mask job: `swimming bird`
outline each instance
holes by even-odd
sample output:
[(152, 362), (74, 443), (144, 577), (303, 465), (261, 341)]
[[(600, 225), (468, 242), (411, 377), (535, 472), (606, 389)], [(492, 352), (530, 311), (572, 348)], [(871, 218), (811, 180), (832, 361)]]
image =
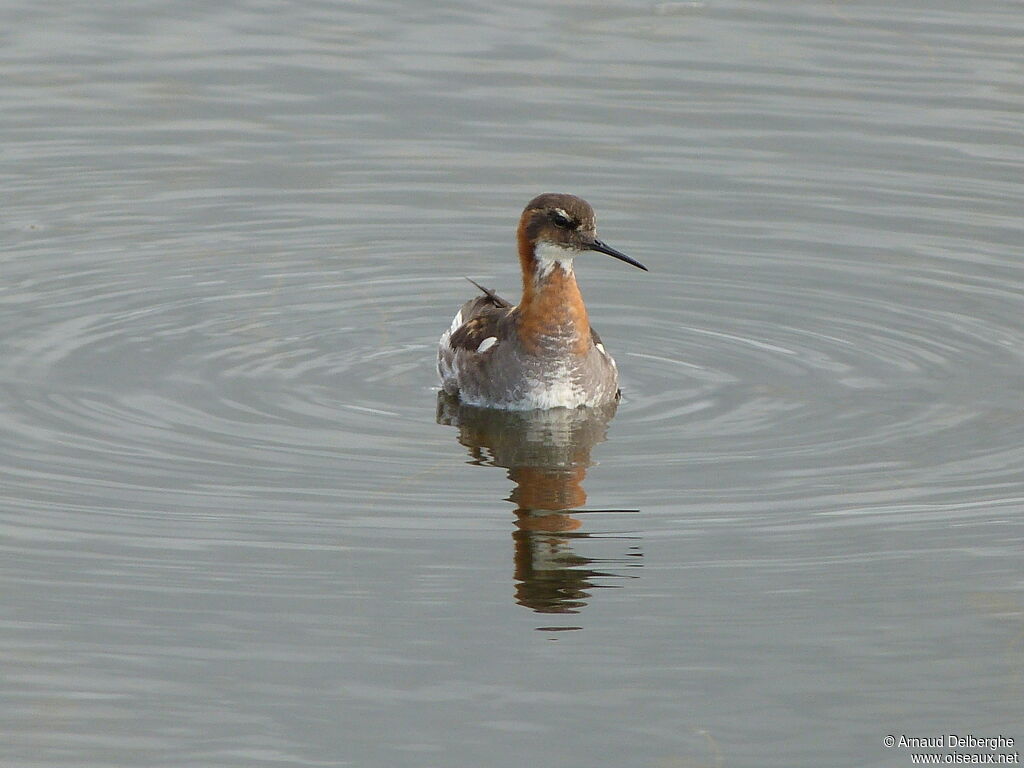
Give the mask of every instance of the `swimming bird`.
[(589, 321), (588, 313), (575, 278), (574, 259), (589, 252), (600, 252), (647, 271), (646, 267), (598, 239), (594, 209), (584, 200), (571, 194), (545, 193), (532, 199), (522, 212), (517, 231), (518, 254), (522, 271), (523, 295), (516, 305), (473, 282), (483, 293), (463, 305), (439, 340), (437, 367), (443, 389), (466, 404), (511, 410), (593, 407), (619, 399), (617, 366)]

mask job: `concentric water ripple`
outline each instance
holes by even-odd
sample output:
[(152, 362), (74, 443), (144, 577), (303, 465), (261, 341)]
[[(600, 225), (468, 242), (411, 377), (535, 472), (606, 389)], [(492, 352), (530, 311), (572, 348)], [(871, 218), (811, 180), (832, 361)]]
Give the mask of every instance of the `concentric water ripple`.
[[(140, 530), (152, 524), (151, 514), (194, 513), (212, 502), (302, 507), (304, 500), (341, 493), (357, 508), (377, 505), (386, 487), (420, 471), (423, 424), (433, 425), (432, 380), (422, 375), (431, 368), (434, 341), (414, 338), (404, 331), (421, 307), (408, 300), (417, 287), (412, 279), (376, 278), (381, 269), (347, 269), (344, 281), (319, 269), (277, 267), (277, 274), (258, 275), (264, 264), (236, 270), (234, 276), (186, 263), (154, 285), (141, 258), (124, 264), (95, 259), (89, 268), (46, 281), (26, 282), (8, 295), (10, 306), (47, 305), (46, 318), (35, 322), (33, 312), (21, 312), (4, 376), (5, 488), (27, 508), (56, 504), (108, 514), (119, 508)], [(244, 291), (232, 288), (241, 278), (249, 281)], [(410, 403), (410, 390), (422, 398)]]
[[(422, 429), (430, 417), (434, 341), (430, 319), (445, 316), (445, 298), (464, 289), (457, 277), (389, 276), (377, 265), (332, 272), (300, 265), (234, 267), (234, 277), (186, 265), (152, 286), (140, 260), (115, 264), (96, 259), (87, 269), (59, 278), (23, 282), (7, 299), (14, 308), (45, 302), (50, 312), (43, 323), (22, 312), (5, 374), (10, 483), (25, 486), (24, 500), (86, 504), (91, 495), (162, 508), (202, 503), (203, 494), (288, 500), (343, 490), (355, 506), (375, 504), (382, 474), (399, 483), (421, 469)], [(659, 278), (657, 304), (636, 310), (651, 288), (636, 280), (637, 295), (607, 303), (608, 273), (599, 271), (588, 280), (595, 318), (620, 361), (626, 396), (610, 462), (663, 478), (642, 492), (638, 502), (680, 490), (664, 484), (663, 465), (682, 470), (689, 494), (723, 494), (712, 480), (717, 473), (732, 478), (731, 505), (769, 499), (812, 506), (854, 505), (887, 495), (872, 486), (884, 473), (909, 502), (952, 493), (995, 499), (1016, 480), (1022, 456), (1019, 410), (1021, 348), (1012, 292), (1001, 283), (964, 286), (955, 278), (907, 274), (897, 265), (880, 265), (874, 272), (825, 261), (796, 289), (787, 263), (739, 267), (695, 261), (686, 280)], [(263, 482), (240, 489), (231, 478), (260, 470)], [(36, 470), (43, 456), (60, 464), (57, 473)], [(443, 445), (443, 432), (429, 438)]]
[[(958, 498), (1018, 504), (1020, 500), (1022, 374), (1022, 336), (1017, 296), (1005, 285), (962, 292), (956, 275), (926, 283), (881, 265), (873, 275), (832, 265), (832, 278), (794, 291), (783, 262), (771, 271), (751, 269), (732, 279), (697, 277), (668, 289), (668, 303), (632, 326), (644, 338), (644, 351), (626, 351), (622, 359), (630, 424), (631, 465), (668, 463), (679, 468), (687, 496), (722, 496), (709, 476), (727, 476), (734, 481), (730, 501), (737, 509), (772, 501), (814, 509), (853, 509), (862, 504)], [(642, 447), (650, 429), (677, 437), (671, 454), (654, 455)], [(672, 493), (663, 484), (655, 492)]]

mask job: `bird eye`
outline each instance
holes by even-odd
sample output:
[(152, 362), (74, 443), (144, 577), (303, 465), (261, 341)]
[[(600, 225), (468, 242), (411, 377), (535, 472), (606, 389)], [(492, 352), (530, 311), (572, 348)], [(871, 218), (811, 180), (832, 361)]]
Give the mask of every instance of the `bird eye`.
[(562, 229), (572, 229), (574, 225), (572, 220), (562, 213), (558, 211), (552, 211), (551, 216), (552, 222), (558, 227)]

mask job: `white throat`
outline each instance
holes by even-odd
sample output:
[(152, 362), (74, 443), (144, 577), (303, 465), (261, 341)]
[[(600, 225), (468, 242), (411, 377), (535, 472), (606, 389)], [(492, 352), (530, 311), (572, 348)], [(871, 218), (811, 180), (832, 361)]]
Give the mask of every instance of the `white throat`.
[(537, 263), (537, 279), (543, 279), (549, 276), (556, 267), (561, 268), (567, 275), (573, 273), (573, 258), (579, 251), (550, 242), (540, 241), (535, 246), (534, 253)]

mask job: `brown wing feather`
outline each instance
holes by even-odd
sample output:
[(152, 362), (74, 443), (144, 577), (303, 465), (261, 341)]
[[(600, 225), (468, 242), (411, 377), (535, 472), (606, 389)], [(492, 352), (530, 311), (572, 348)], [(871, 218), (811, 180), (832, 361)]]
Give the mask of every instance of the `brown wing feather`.
[[(496, 335), (499, 321), (513, 305), (490, 289), (486, 288), (470, 278), (465, 278), (484, 294), (462, 306), (462, 316), (468, 319), (449, 337), (449, 344), (454, 349), (463, 348), (475, 351), (481, 342), (487, 338)], [(598, 332), (591, 326), (592, 341), (595, 345), (602, 343)]]
[(495, 306), (501, 308), (508, 308), (512, 307), (512, 303), (499, 296), (493, 290), (488, 289), (468, 277), (466, 279), (483, 293), (486, 298)]
[(471, 279), (466, 278), (484, 294), (469, 301), (461, 309), (462, 317), (466, 318), (462, 325), (451, 334), (448, 342), (452, 349), (466, 349), (474, 351), (479, 347), (480, 343), (489, 337), (497, 335), (499, 321), (507, 314), (512, 304), (498, 295), (492, 290), (483, 287)]
[[(472, 307), (475, 313), (454, 332), (450, 335), (449, 344), (454, 349), (466, 349), (475, 351), (484, 340), (491, 336), (495, 336), (500, 319), (507, 314), (507, 310), (491, 306)], [(476, 301), (481, 302), (482, 298)]]

